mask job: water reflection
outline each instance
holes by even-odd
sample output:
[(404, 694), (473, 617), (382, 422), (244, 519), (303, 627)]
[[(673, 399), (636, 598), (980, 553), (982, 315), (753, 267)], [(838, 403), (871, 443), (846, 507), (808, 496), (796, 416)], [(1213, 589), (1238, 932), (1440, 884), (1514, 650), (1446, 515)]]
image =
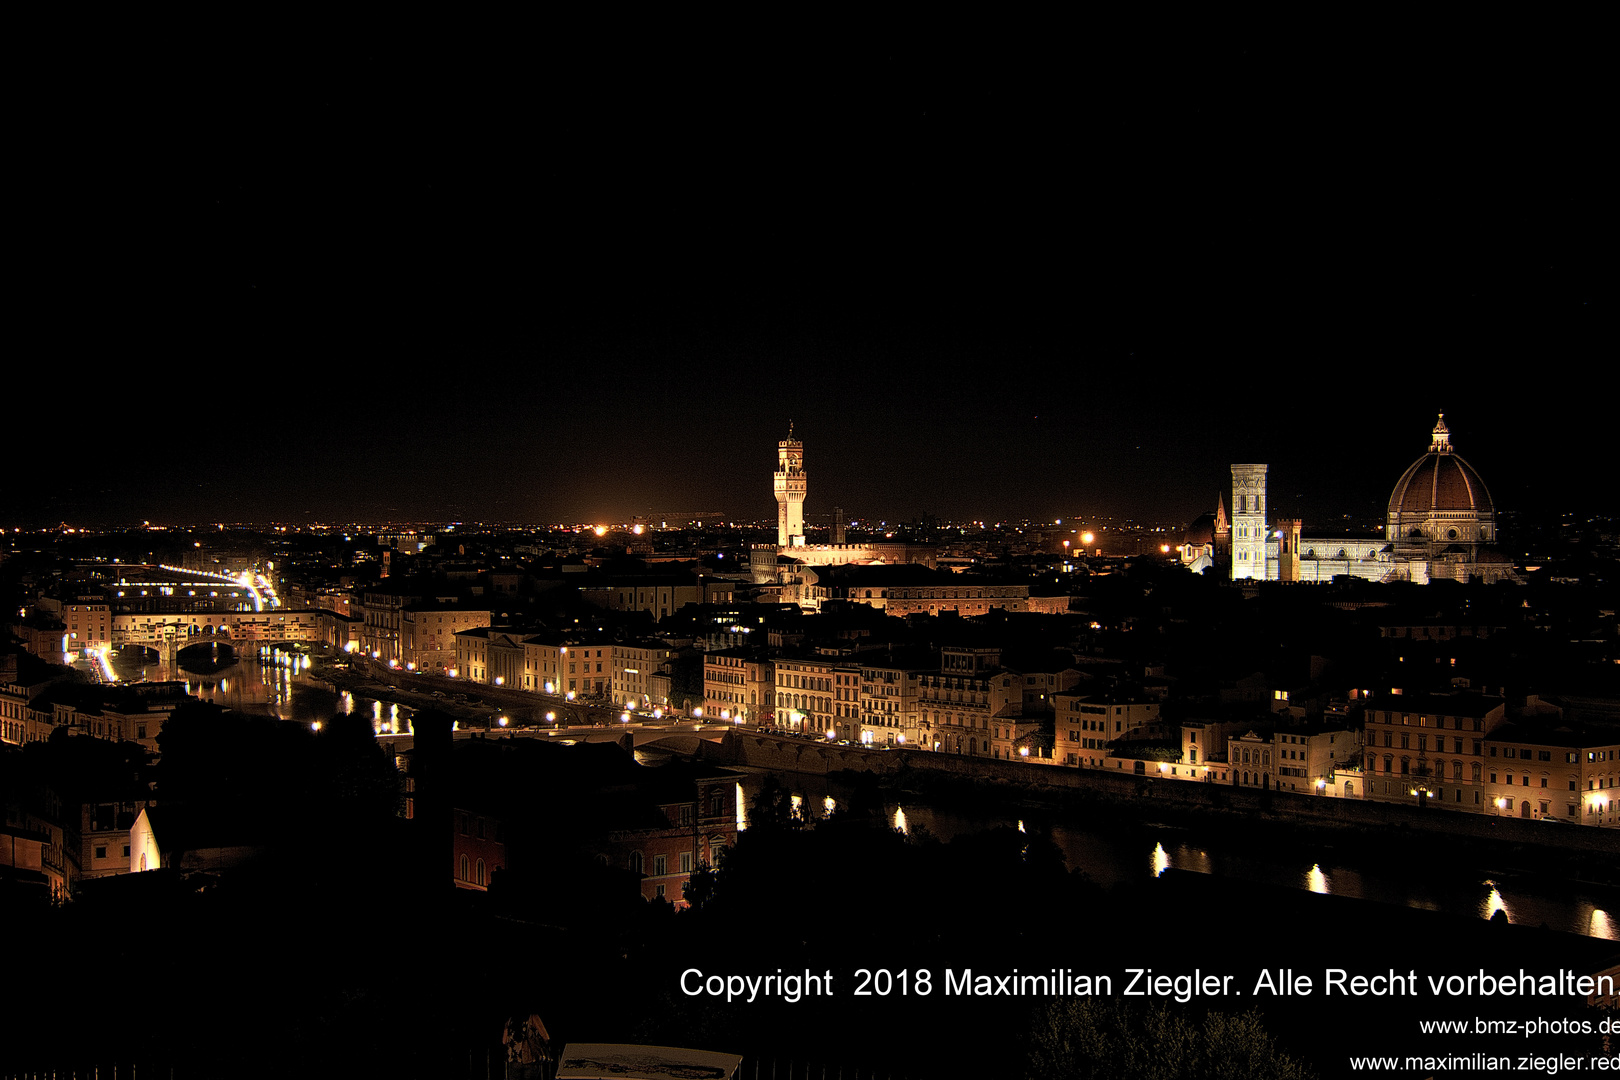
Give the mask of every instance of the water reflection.
[(1171, 865), (1170, 857), (1161, 843), (1155, 845), (1151, 858), (1153, 876), (1157, 877), (1163, 874)]
[[(1348, 853), (1304, 844), (1275, 849), (1223, 837), (1217, 828), (1207, 833), (1171, 826), (1122, 824), (1103, 819), (1069, 817), (1060, 824), (1008, 816), (989, 818), (976, 811), (907, 802), (903, 807), (892, 801), (884, 807), (884, 820), (909, 837), (926, 836), (944, 842), (998, 828), (1019, 828), (1049, 837), (1063, 854), (1066, 865), (1105, 887), (1139, 879), (1144, 866), (1156, 877), (1168, 868), (1376, 902), (1489, 918), (1497, 909), (1506, 911), (1514, 922), (1620, 941), (1620, 912), (1578, 889), (1566, 894), (1557, 882), (1535, 877), (1495, 878), (1483, 886), (1477, 873), (1458, 866), (1419, 878)], [(748, 778), (738, 785), (738, 827), (746, 827), (746, 805), (761, 789), (763, 776)], [(848, 806), (854, 790), (833, 780), (815, 787), (812, 802), (827, 796)]]
[[(225, 647), (209, 650), (191, 649), (174, 664), (164, 664), (158, 652), (133, 646), (111, 651), (108, 659), (120, 682), (174, 681), (181, 683), (187, 693), (242, 714), (297, 721), (304, 724), (330, 719), (336, 711), (348, 715), (372, 705), (369, 698), (359, 699), (347, 692), (336, 695), (311, 684), (312, 659), (308, 651), (290, 647), (263, 647), (243, 643), (237, 653)], [(404, 717), (396, 717), (395, 731), (408, 729), (408, 709)]]

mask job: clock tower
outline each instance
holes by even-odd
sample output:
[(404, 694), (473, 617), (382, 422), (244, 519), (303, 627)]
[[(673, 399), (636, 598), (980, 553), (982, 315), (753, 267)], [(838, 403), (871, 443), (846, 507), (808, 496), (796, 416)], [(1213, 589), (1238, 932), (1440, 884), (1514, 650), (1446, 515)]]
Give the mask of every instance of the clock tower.
[(778, 468), (774, 475), (774, 488), (778, 506), (778, 547), (801, 546), (805, 545), (803, 506), (806, 491), (807, 475), (804, 469), (802, 441), (794, 440), (790, 421), (788, 438), (779, 442)]

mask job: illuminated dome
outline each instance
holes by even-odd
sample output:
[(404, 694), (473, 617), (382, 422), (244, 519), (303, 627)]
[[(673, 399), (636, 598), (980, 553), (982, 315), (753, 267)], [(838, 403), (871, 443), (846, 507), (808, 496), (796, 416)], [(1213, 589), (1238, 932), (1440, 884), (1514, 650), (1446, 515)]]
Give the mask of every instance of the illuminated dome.
[(1480, 546), (1495, 541), (1494, 506), (1486, 486), (1476, 470), (1452, 450), (1442, 412), (1433, 430), (1430, 450), (1411, 465), (1396, 484), (1388, 504), (1385, 539), (1407, 549), (1421, 547), (1433, 555), (1449, 549), (1474, 554)]

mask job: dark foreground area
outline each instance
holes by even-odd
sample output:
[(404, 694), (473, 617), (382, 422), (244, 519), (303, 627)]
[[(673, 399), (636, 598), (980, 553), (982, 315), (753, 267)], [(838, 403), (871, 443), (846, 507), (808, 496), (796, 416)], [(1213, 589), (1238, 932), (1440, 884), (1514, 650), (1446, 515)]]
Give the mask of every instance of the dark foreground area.
[[(45, 910), (10, 897), (0, 914), (12, 928), (5, 1068), (66, 1073), (139, 1065), (141, 1076), (503, 1076), (505, 1022), (539, 1014), (556, 1042), (631, 1041), (743, 1053), (744, 1072), (913, 1077), (1119, 1076), (1127, 1061), (1192, 1062), (1181, 1075), (1350, 1076), (1350, 1054), (1602, 1053), (1601, 1035), (1444, 1036), (1419, 1032), (1420, 1020), (1602, 1020), (1581, 998), (1432, 994), (1429, 976), (1592, 973), (1620, 964), (1614, 942), (1177, 872), (1104, 890), (1068, 870), (1046, 840), (1009, 829), (946, 843), (909, 842), (850, 813), (812, 829), (766, 823), (749, 830), (717, 873), (700, 875), (693, 909), (678, 912), (575, 880), (467, 893), (426, 885), (413, 873), (408, 822), (375, 822), (365, 834), (310, 834), (230, 873), (184, 880), (164, 871), (101, 881), (70, 906)], [(796, 1002), (766, 985), (752, 1001), (685, 992), (722, 977), (832, 973)], [(1088, 978), (1128, 1011), (1086, 1010), (1072, 991)], [(1064, 993), (1015, 993), (1018, 975), (1051, 975)], [(1330, 969), (1343, 969), (1346, 992), (1327, 995)], [(1358, 975), (1384, 992), (1347, 992)]]

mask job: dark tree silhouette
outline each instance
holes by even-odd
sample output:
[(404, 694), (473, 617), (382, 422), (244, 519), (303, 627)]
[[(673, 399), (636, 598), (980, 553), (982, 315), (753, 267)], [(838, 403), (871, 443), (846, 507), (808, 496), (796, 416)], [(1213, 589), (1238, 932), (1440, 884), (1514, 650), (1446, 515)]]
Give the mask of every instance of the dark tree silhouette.
[(1033, 1020), (1027, 1041), (1026, 1080), (1313, 1080), (1315, 1074), (1307, 1066), (1280, 1050), (1262, 1027), (1260, 1013), (1252, 1011), (1239, 1015), (1211, 1012), (1199, 1024), (1165, 1006), (1134, 1010), (1119, 1000), (1082, 998), (1057, 1001), (1042, 1008)]

